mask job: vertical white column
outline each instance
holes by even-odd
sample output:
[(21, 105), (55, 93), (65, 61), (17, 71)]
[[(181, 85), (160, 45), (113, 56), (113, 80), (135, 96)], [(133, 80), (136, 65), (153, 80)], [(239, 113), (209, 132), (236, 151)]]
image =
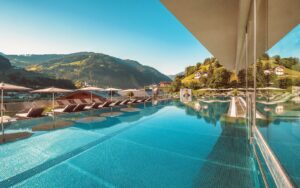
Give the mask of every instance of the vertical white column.
[(1, 89), (1, 108), (0, 106), (1, 110), (0, 108), (1, 112), (1, 125), (3, 138), (4, 140), (4, 128), (3, 113), (3, 105), (4, 91), (5, 90)]
[(253, 0), (253, 62), (253, 78), (254, 84), (253, 89), (254, 87), (253, 100), (252, 99), (253, 103), (252, 125), (252, 129), (255, 125), (256, 127), (256, 85), (257, 85), (256, 81), (256, 77), (257, 67), (256, 68), (257, 61), (256, 46), (257, 40), (256, 36), (257, 38), (257, 0)]

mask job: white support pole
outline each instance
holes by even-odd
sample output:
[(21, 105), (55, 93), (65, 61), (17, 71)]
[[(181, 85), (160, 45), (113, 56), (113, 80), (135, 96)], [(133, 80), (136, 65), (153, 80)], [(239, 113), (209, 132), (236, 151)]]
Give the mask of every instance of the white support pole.
[(54, 109), (55, 105), (55, 94), (53, 91), (52, 96), (52, 109), (53, 123), (54, 127), (55, 125), (55, 113)]
[(254, 62), (253, 67), (253, 73), (254, 85), (253, 104), (252, 124), (252, 129), (255, 125), (256, 127), (256, 86), (257, 88), (256, 78), (257, 66), (256, 68), (257, 62), (256, 46), (257, 40), (256, 36), (257, 34), (257, 4), (256, 0), (253, 0), (253, 20), (254, 18), (253, 25), (253, 59)]
[(90, 91), (90, 96), (91, 94), (90, 98), (91, 96), (91, 103), (93, 103), (93, 98), (92, 91)]
[(1, 108), (0, 106), (1, 110), (0, 108), (1, 112), (1, 125), (3, 138), (4, 140), (4, 128), (3, 113), (3, 104), (4, 100), (3, 102), (4, 98), (4, 91), (5, 90), (1, 89)]

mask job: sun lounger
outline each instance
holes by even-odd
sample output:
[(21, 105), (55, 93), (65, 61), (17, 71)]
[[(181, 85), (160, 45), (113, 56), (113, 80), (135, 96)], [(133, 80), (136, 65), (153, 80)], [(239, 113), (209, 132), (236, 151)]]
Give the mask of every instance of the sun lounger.
[(82, 103), (83, 104), (88, 104), (89, 102), (85, 99), (79, 99)]
[(73, 112), (73, 111), (76, 106), (77, 105), (72, 104), (70, 105), (68, 105), (63, 108), (55, 109), (54, 110), (55, 113), (62, 113), (69, 112)]
[(74, 107), (73, 112), (76, 112), (83, 111), (86, 105), (84, 104), (77, 104), (75, 108)]
[(77, 103), (72, 99), (68, 99), (70, 100), (66, 100), (71, 104), (79, 104)]
[(119, 105), (122, 101), (118, 100), (118, 101), (112, 103), (108, 106), (113, 107)]
[(57, 106), (65, 106), (66, 104), (65, 105), (63, 101), (57, 101), (55, 102), (59, 105)]
[(134, 99), (129, 102), (127, 103), (130, 104), (138, 103), (138, 99)]
[(80, 100), (82, 99), (73, 99), (73, 101), (77, 104), (83, 104), (85, 103)]
[(27, 111), (28, 112), (22, 113), (17, 113), (16, 116), (18, 118), (30, 118), (41, 117), (43, 112), (46, 109), (44, 108), (32, 108)]
[(94, 98), (93, 101), (94, 102), (102, 103), (104, 101), (102, 101), (98, 98)]
[(147, 99), (146, 98), (145, 102), (150, 102), (152, 99), (152, 97), (151, 97)]
[(90, 104), (84, 99), (73, 99), (73, 101), (77, 104)]
[(95, 109), (98, 109), (101, 104), (102, 103), (98, 103), (97, 102), (93, 103), (91, 106), (87, 106), (86, 105), (85, 110)]
[(131, 102), (130, 101), (128, 98), (127, 100), (123, 100), (119, 105), (125, 105), (129, 103), (127, 102)]
[[(93, 104), (95, 102), (93, 100), (86, 98), (82, 100), (86, 101), (87, 104)], [(98, 102), (95, 103), (102, 103), (102, 101)]]
[(136, 102), (141, 103), (142, 103), (146, 101), (146, 99), (141, 99)]
[(109, 106), (111, 103), (111, 101), (108, 101), (104, 102), (101, 106), (100, 104), (99, 108), (109, 107)]

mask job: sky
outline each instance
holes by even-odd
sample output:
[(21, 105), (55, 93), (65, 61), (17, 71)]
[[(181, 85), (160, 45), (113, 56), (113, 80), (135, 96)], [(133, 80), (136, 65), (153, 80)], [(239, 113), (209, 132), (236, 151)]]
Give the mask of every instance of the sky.
[[(145, 65), (151, 66), (166, 74), (175, 74), (183, 71), (186, 66), (195, 64), (202, 61), (206, 58), (212, 56), (190, 32), (161, 4), (159, 0), (44, 0), (0, 0), (0, 52), (7, 54), (50, 54), (54, 53), (61, 54), (88, 51), (103, 53), (120, 58), (136, 60)], [(297, 51), (286, 48), (286, 44), (291, 42), (282, 42), (278, 47), (271, 50), (270, 54), (284, 51), (282, 56), (299, 55), (300, 47), (299, 35), (300, 37), (300, 27), (294, 31), (290, 40), (292, 43), (292, 48), (297, 47)]]

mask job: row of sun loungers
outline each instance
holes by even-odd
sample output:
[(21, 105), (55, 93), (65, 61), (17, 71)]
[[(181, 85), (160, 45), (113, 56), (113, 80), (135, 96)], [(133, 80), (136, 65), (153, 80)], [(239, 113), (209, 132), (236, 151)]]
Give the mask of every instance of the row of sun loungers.
[[(130, 99), (114, 101), (108, 101), (102, 102), (102, 101), (98, 99), (94, 99), (93, 101), (86, 99), (74, 99), (70, 100), (56, 101), (56, 102), (59, 107), (59, 108), (54, 109), (53, 112), (58, 114), (63, 113), (80, 112), (81, 111), (95, 109), (99, 109), (109, 107), (120, 106), (133, 104), (137, 103), (141, 103), (148, 102), (152, 100), (152, 98), (149, 98), (145, 99)], [(45, 109), (46, 108), (30, 108), (28, 111), (15, 114), (16, 118), (21, 119), (26, 119), (30, 118), (41, 117)]]

